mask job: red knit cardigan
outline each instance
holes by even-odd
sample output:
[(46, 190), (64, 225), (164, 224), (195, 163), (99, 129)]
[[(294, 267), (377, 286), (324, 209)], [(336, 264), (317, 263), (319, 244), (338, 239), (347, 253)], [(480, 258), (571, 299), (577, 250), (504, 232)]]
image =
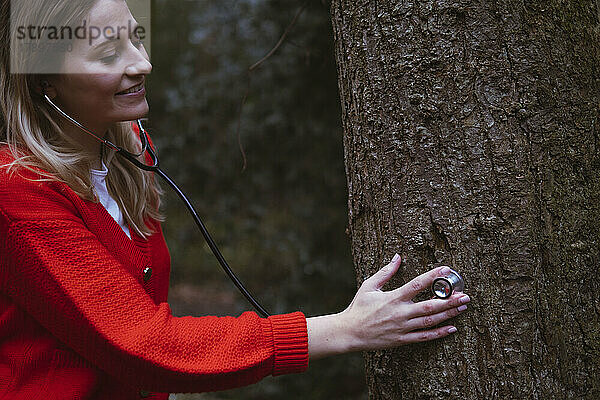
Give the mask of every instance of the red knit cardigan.
[[(83, 200), (64, 184), (56, 182), (33, 182), (37, 175), (22, 168), (12, 175), (0, 168), (0, 399), (137, 399), (142, 398), (167, 399), (165, 392), (197, 392), (221, 390), (251, 384), (266, 376), (304, 371), (308, 364), (308, 342), (305, 316), (300, 312), (262, 319), (250, 311), (238, 317), (174, 317), (166, 301), (169, 281), (170, 259), (160, 225), (155, 222), (156, 233), (145, 241), (132, 230), (130, 240), (101, 204)], [(6, 147), (0, 150), (0, 166), (13, 161)]]

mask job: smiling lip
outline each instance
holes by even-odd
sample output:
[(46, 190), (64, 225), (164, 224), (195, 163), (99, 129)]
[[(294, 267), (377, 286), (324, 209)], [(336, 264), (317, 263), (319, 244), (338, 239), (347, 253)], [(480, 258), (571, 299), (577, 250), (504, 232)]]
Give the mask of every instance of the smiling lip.
[(141, 99), (145, 97), (146, 92), (144, 87), (142, 87), (142, 89), (136, 92), (124, 94), (117, 94), (116, 97), (118, 97), (130, 99)]
[(116, 94), (118, 96), (126, 96), (139, 95), (145, 93), (144, 81), (128, 89), (123, 91)]

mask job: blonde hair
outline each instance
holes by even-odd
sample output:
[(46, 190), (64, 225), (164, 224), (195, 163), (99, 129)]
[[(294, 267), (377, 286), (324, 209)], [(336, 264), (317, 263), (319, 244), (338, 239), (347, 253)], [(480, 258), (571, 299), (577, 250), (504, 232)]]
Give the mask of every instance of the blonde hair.
[[(100, 156), (87, 153), (64, 132), (57, 122), (59, 116), (35, 90), (42, 76), (38, 74), (14, 74), (9, 71), (11, 36), (10, 32), (11, 20), (10, 0), (0, 0), (0, 118), (0, 140), (7, 145), (14, 157), (14, 161), (5, 167), (9, 168), (22, 167), (41, 173), (39, 180), (51, 180), (65, 183), (81, 197), (87, 200), (97, 202), (91, 181), (90, 170), (92, 164)], [(114, 151), (102, 151), (103, 160), (108, 167), (107, 184), (109, 192), (118, 204), (126, 221), (137, 234), (145, 238), (155, 232), (149, 221), (164, 221), (159, 209), (162, 192), (152, 173), (141, 170), (122, 158), (114, 156)], [(13, 11), (13, 23), (24, 22), (29, 15), (45, 15), (44, 22), (58, 26), (82, 19), (98, 0), (27, 0), (22, 8)], [(118, 122), (107, 131), (106, 139), (123, 148), (133, 152), (139, 151), (139, 142), (130, 122)], [(34, 64), (39, 63), (48, 55), (40, 52), (17, 62)]]

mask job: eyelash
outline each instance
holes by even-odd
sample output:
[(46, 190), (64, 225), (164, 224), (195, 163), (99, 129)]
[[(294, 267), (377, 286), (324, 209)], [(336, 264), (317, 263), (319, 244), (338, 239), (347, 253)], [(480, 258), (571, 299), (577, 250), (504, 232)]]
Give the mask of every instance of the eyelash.
[[(116, 49), (115, 53), (109, 56), (101, 58), (100, 60), (103, 64), (108, 65), (112, 64), (120, 55), (121, 53), (117, 50)], [(138, 49), (142, 47), (143, 43), (141, 39), (137, 38), (134, 39), (136, 40), (132, 40), (132, 44)]]
[(109, 56), (101, 58), (100, 60), (103, 64), (107, 65), (111, 64), (120, 56), (120, 52), (119, 51), (115, 51), (115, 54), (113, 54)]

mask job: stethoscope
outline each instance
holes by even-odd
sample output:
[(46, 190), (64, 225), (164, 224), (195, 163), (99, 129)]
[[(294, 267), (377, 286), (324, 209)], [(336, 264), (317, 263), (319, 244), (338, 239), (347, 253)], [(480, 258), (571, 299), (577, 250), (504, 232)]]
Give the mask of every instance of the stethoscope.
[[(147, 132), (143, 127), (140, 118), (136, 121), (139, 131), (139, 136), (142, 147), (141, 151), (137, 154), (132, 153), (95, 134), (60, 109), (46, 94), (47, 82), (42, 82), (42, 94), (46, 101), (60, 114), (72, 123), (88, 134), (95, 138), (107, 147), (113, 150), (119, 155), (123, 157), (142, 170), (154, 172), (167, 182), (185, 204), (213, 253), (223, 269), (230, 279), (261, 316), (266, 318), (270, 315), (248, 291), (240, 280), (231, 269), (188, 198), (169, 176), (159, 167), (159, 160), (155, 151), (149, 143)], [(149, 155), (152, 161), (151, 165), (140, 162), (138, 158), (146, 153)]]

